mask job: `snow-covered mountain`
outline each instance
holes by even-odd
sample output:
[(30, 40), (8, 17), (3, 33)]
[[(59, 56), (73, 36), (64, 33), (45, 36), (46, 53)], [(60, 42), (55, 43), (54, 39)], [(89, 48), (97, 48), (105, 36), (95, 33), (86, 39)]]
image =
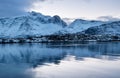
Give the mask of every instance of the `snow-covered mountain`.
[(97, 26), (107, 23), (105, 22), (100, 21), (96, 21), (92, 20), (92, 21), (89, 20), (77, 19), (74, 21), (68, 26), (62, 30), (61, 30), (58, 32), (62, 34), (67, 33), (75, 33), (83, 31), (91, 27)]
[(51, 16), (47, 16), (40, 14), (42, 13), (31, 12), (29, 13), (27, 14), (29, 15), (16, 17), (10, 18), (0, 18), (0, 38), (18, 38), (23, 37), (21, 38), (32, 36), (32, 37), (41, 36), (57, 34), (57, 35), (62, 34), (75, 34), (80, 32), (84, 32), (83, 31), (87, 34), (92, 34), (90, 35), (99, 34), (120, 34), (120, 21), (112, 22), (107, 22), (88, 20), (77, 19), (69, 25), (66, 24), (60, 17), (56, 15), (52, 17)]
[(105, 35), (106, 34), (115, 35), (119, 34), (120, 36), (120, 21), (115, 21), (117, 22), (113, 22), (111, 23), (105, 24), (98, 26), (89, 28), (86, 30), (85, 31), (86, 34), (95, 35)]
[(27, 14), (29, 15), (23, 16), (12, 18), (1, 18), (0, 21), (0, 37), (20, 37), (27, 36), (42, 35), (48, 35), (53, 34), (53, 33), (58, 31), (62, 29), (68, 25), (58, 16), (57, 15), (52, 17), (50, 16), (46, 16), (39, 13), (34, 12), (30, 12), (30, 13)]

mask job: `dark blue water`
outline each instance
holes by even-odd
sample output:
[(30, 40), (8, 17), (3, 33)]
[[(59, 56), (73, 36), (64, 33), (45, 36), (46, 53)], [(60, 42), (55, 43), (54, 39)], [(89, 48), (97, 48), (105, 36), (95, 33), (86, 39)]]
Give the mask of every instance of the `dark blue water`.
[(120, 78), (120, 42), (103, 42), (99, 43), (95, 42), (89, 42), (91, 43), (86, 42), (86, 43), (63, 43), (56, 43), (42, 44), (38, 43), (28, 44), (0, 44), (0, 78)]

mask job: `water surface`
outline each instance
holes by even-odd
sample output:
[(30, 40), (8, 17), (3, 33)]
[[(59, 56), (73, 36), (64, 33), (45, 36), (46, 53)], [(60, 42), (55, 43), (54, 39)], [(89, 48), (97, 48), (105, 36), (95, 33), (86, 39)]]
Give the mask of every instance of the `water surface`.
[(120, 78), (120, 73), (119, 75), (120, 69), (120, 42), (100, 42), (102, 43), (92, 42), (89, 43), (87, 42), (83, 43), (54, 43), (42, 44), (38, 43), (28, 44), (0, 44), (0, 78)]

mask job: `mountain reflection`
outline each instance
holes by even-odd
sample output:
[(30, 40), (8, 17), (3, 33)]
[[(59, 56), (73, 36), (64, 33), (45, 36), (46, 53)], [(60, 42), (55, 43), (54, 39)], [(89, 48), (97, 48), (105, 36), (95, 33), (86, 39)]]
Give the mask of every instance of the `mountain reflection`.
[(113, 60), (117, 60), (118, 57), (119, 59), (120, 52), (120, 48), (117, 46), (120, 46), (120, 43), (116, 42), (112, 42), (110, 43), (89, 43), (85, 44), (81, 43), (67, 44), (60, 44), (54, 43), (50, 44), (40, 44), (36, 43), (32, 44), (1, 44), (0, 47), (0, 63), (9, 64), (20, 64), (25, 63), (30, 65), (34, 67), (37, 67), (38, 65), (42, 65), (46, 63), (51, 63), (58, 64), (62, 61), (60, 60), (65, 60), (63, 59), (70, 56), (74, 56), (76, 60), (83, 61), (84, 61), (84, 58), (94, 58), (98, 59)]

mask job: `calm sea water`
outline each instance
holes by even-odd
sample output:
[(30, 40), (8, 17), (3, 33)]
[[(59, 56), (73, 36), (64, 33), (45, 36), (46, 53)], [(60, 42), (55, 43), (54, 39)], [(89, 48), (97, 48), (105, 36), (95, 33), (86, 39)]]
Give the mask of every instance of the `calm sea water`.
[(89, 42), (91, 43), (85, 42), (87, 43), (71, 43), (67, 44), (59, 43), (39, 44), (41, 43), (25, 44), (0, 44), (0, 78), (120, 78), (120, 42), (103, 42), (99, 43), (95, 42)]

